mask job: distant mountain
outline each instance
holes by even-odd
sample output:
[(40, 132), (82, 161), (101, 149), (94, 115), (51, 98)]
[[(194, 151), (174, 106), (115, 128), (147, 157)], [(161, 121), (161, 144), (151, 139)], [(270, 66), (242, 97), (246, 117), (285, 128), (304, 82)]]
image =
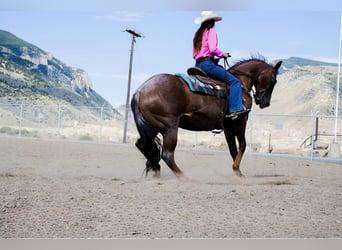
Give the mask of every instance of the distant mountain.
[(279, 71), (279, 73), (283, 73), (283, 72), (291, 69), (295, 67), (312, 66), (336, 66), (337, 68), (337, 64), (335, 63), (330, 63), (313, 60), (296, 57), (291, 57), (287, 59), (281, 59), (283, 62), (281, 67)]
[[(287, 59), (282, 59), (283, 63), (280, 69), (280, 74), (277, 79), (277, 84), (274, 90), (270, 108), (263, 110), (255, 109), (255, 113), (285, 114), (308, 115), (319, 113), (321, 115), (334, 115), (336, 106), (335, 99), (336, 101), (337, 72), (338, 74), (337, 64), (317, 61), (295, 57), (291, 57)], [(339, 85), (340, 100), (342, 100), (342, 84)], [(341, 114), (342, 108), (342, 102), (339, 102), (339, 114)]]
[(64, 105), (70, 105), (74, 107), (83, 106), (101, 107), (104, 105), (111, 108), (113, 112), (118, 113), (106, 100), (92, 89), (92, 83), (88, 75), (84, 70), (75, 68), (68, 66), (48, 53), (34, 45), (25, 41), (6, 31), (0, 29), (0, 103), (6, 103), (15, 100), (19, 100), (27, 102), (37, 102), (41, 100), (49, 101), (55, 103), (60, 103)]

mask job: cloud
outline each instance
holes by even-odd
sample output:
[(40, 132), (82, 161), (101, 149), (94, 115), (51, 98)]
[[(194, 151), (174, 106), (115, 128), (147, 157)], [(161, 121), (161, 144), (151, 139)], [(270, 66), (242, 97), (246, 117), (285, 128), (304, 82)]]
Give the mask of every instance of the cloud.
[(100, 19), (105, 20), (117, 22), (136, 22), (141, 20), (144, 16), (145, 15), (141, 12), (122, 11), (118, 11), (113, 14), (104, 15), (96, 16), (96, 19)]

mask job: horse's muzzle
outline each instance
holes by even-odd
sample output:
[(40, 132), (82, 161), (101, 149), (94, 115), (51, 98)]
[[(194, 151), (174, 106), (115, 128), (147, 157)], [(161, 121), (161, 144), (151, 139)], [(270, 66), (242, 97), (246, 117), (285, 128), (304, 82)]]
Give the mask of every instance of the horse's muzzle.
[(270, 105), (269, 101), (268, 103), (261, 103), (260, 102), (259, 107), (262, 109), (266, 108), (270, 106)]
[(260, 98), (255, 97), (255, 101), (256, 105), (260, 105), (258, 106), (262, 109), (270, 106), (270, 101), (265, 100), (265, 98), (260, 99)]
[(266, 96), (266, 92), (262, 92), (262, 93), (258, 95), (254, 95), (254, 97), (256, 105), (260, 105), (258, 106), (262, 109), (270, 106), (270, 97), (269, 99), (267, 94)]

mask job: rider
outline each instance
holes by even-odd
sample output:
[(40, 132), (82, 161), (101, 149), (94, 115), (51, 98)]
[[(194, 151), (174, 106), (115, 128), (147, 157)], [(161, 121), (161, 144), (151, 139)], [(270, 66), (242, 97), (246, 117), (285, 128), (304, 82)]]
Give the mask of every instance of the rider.
[(202, 24), (195, 34), (193, 40), (193, 57), (196, 61), (195, 66), (202, 69), (204, 71), (210, 76), (219, 80), (226, 82), (230, 87), (230, 93), (228, 99), (229, 107), (226, 117), (229, 118), (234, 119), (241, 115), (249, 112), (251, 110), (244, 108), (242, 101), (242, 89), (240, 81), (233, 75), (215, 62), (213, 57), (225, 58), (230, 57), (229, 53), (223, 52), (217, 48), (218, 41), (217, 38), (217, 34), (214, 28), (215, 22), (222, 20), (221, 16), (211, 11), (202, 11), (200, 16), (195, 19), (195, 24)]

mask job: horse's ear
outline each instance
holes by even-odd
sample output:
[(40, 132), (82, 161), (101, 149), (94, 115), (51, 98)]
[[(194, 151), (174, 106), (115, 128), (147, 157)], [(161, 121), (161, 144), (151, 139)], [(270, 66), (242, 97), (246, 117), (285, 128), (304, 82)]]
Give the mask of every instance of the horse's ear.
[(275, 71), (279, 71), (278, 70), (280, 67), (282, 63), (282, 61), (281, 61), (277, 62), (277, 63), (274, 67)]

